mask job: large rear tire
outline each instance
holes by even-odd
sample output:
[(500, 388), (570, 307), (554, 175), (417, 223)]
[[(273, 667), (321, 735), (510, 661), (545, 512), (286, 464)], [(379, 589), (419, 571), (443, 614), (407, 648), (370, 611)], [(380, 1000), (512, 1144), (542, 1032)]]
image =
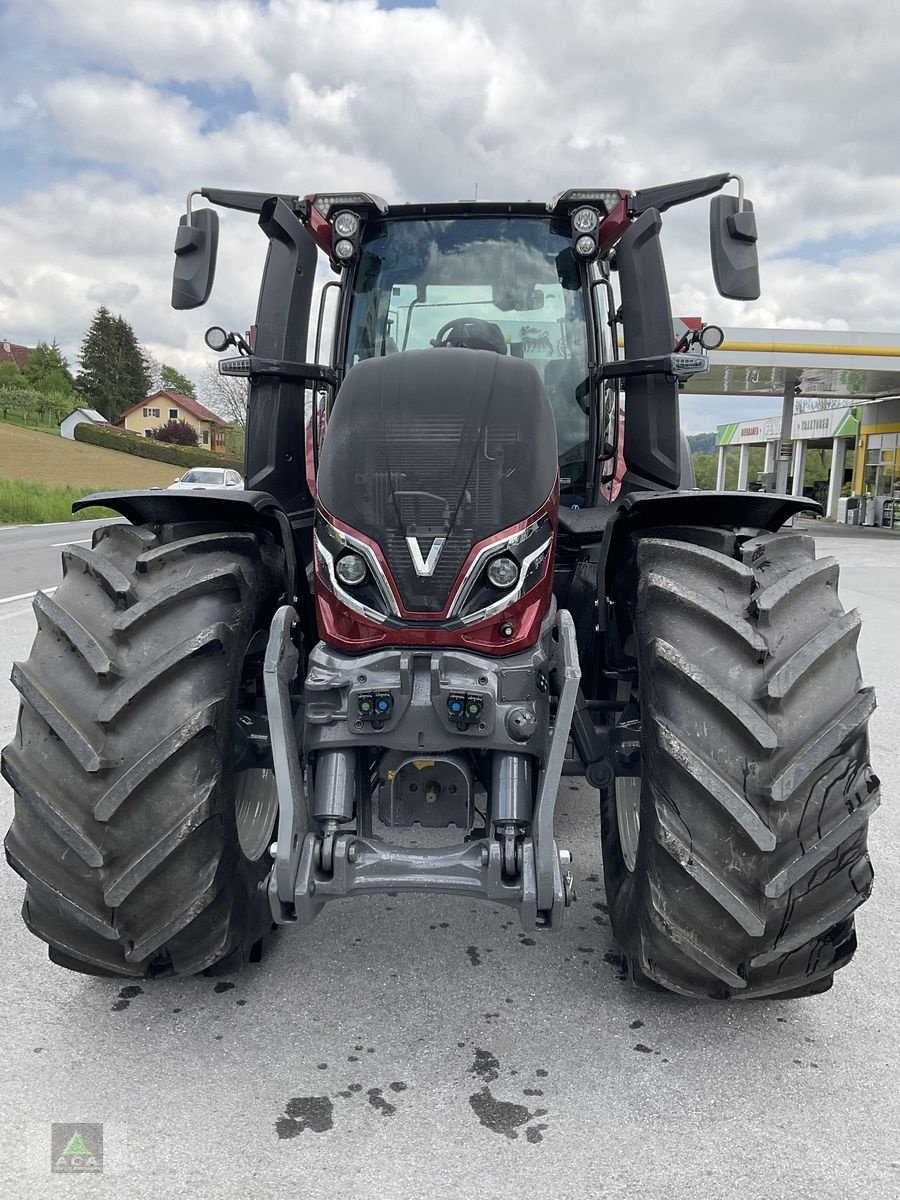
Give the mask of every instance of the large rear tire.
[(64, 579), (52, 598), (39, 592), (34, 604), (39, 629), (28, 660), (14, 665), (12, 678), (22, 697), (16, 737), (2, 754), (2, 773), (15, 791), (15, 816), (5, 842), (8, 861), (27, 883), (22, 917), (31, 931), (48, 944), (51, 959), (76, 971), (138, 977), (196, 973), (215, 966), (233, 969), (259, 954), (272, 923), (267, 902), (258, 888), (270, 865), (266, 851), (275, 817), (270, 782), (261, 770), (251, 772), (259, 787), (247, 789), (247, 775), (233, 773), (237, 704), (253, 707), (265, 632), (284, 586), (283, 553), (264, 535), (196, 524), (146, 527), (108, 526), (97, 531), (91, 551), (73, 545), (63, 552)]
[(857, 655), (858, 613), (845, 613), (837, 596), (838, 567), (834, 559), (815, 560), (813, 539), (796, 533), (733, 537), (711, 530), (706, 546), (666, 537), (646, 537), (637, 545), (637, 601), (635, 624), (641, 740), (640, 808), (628, 820), (628, 788), (603, 796), (603, 849), (611, 923), (636, 981), (695, 997), (742, 998), (806, 995), (825, 990), (856, 949), (853, 912), (869, 896), (873, 875), (866, 847), (868, 817), (878, 802), (878, 782), (869, 765), (866, 724), (875, 704), (872, 690), (862, 686)]

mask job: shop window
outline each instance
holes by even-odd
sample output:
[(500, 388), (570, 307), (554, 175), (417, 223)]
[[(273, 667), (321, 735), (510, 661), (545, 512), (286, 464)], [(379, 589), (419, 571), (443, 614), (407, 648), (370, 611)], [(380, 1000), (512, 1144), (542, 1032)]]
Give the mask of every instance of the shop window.
[(202, 436), (203, 444), (208, 446), (209, 442), (209, 431), (204, 429)]

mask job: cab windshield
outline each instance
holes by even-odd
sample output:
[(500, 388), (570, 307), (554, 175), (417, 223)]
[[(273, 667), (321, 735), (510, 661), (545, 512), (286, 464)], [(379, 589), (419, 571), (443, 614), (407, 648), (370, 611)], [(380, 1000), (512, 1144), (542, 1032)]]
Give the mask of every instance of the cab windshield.
[(555, 232), (548, 217), (463, 217), (459, 218), (374, 221), (367, 224), (352, 290), (345, 363), (348, 368), (362, 360), (449, 343), (487, 348), (528, 361), (538, 370), (553, 408), (557, 430), (562, 490), (572, 497), (584, 490), (589, 436), (584, 384), (587, 374), (587, 344), (579, 271), (567, 232)]

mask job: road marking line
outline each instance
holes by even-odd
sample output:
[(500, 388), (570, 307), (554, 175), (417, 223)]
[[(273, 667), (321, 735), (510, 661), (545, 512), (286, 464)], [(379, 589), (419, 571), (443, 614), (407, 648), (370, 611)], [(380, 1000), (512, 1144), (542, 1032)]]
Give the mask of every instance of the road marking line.
[(77, 540), (73, 539), (67, 542), (51, 544), (50, 548), (55, 548), (64, 547), (75, 544), (91, 544), (92, 539), (85, 539)]
[(0, 598), (0, 604), (10, 603), (16, 601), (33, 598), (39, 590), (48, 595), (53, 593), (58, 589), (54, 585), (53, 587), (36, 589), (33, 591), (3, 598)]

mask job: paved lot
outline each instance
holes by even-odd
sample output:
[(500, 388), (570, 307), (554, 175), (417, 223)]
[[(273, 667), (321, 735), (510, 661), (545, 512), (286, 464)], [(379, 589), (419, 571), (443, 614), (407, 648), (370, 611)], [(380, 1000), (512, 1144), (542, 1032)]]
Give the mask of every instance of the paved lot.
[[(883, 805), (872, 824), (877, 890), (858, 918), (861, 950), (830, 993), (808, 1001), (718, 1006), (635, 992), (619, 976), (603, 908), (596, 815), (590, 793), (564, 781), (560, 835), (575, 852), (580, 897), (561, 935), (527, 939), (505, 913), (461, 900), (373, 899), (330, 909), (306, 932), (282, 931), (266, 963), (230, 980), (199, 979), (132, 986), (74, 975), (54, 967), (17, 918), (24, 885), (12, 872), (0, 868), (0, 1029), (0, 1119), (5, 1197), (382, 1197), (530, 1196), (820, 1200), (895, 1200), (900, 1194), (900, 1103), (897, 1092), (900, 985), (896, 934), (900, 897), (898, 610), (900, 542), (822, 537), (819, 551), (841, 559), (844, 603), (863, 611), (862, 657), (881, 704), (872, 724), (873, 760), (884, 784)], [(72, 1179), (48, 1174), (51, 1121), (105, 1123), (104, 1176)], [(0, 604), (0, 678), (7, 679), (10, 659), (27, 654), (34, 624), (26, 601)], [(9, 586), (16, 553), (14, 530), (0, 536), (2, 596), (55, 582), (45, 551), (31, 565), (45, 576)], [(0, 683), (0, 740), (6, 742), (15, 724), (13, 689)], [(0, 824), (9, 824), (10, 792), (0, 783)]]

